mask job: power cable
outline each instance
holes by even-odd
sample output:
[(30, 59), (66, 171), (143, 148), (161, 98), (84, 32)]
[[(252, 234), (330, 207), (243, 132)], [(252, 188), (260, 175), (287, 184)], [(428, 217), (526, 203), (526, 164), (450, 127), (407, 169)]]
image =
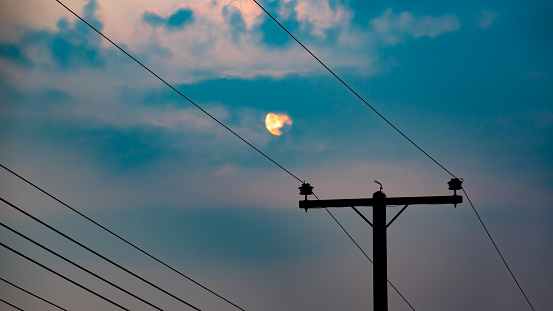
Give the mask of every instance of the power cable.
[(0, 297), (0, 301), (3, 302), (8, 305), (18, 310), (24, 311), (24, 310), (14, 305), (13, 304), (6, 301), (1, 298)]
[[(341, 228), (351, 240), (364, 255), (373, 265), (373, 261), (359, 245), (355, 240), (340, 223), (330, 211), (326, 207), (324, 208), (335, 221)], [(407, 300), (391, 282), (391, 281), (387, 279), (387, 281), (402, 299), (408, 304), (411, 309), (415, 311), (414, 307), (410, 304)]]
[[(70, 9), (60, 1), (55, 0), (75, 16), (82, 21), (121, 51), (132, 59), (141, 66), (148, 71), (165, 84), (199, 109), (208, 116), (233, 134), (238, 138), (297, 180), (301, 182), (303, 181), (250, 143), (217, 119), (202, 108), (163, 79), (135, 58), (127, 52), (82, 18)], [(446, 172), (453, 177), (456, 178), (456, 176), (448, 170), (413, 141), (400, 130), (362, 97), (356, 92), (344, 81), (316, 56), (303, 44), (294, 36), (256, 0), (253, 0), (258, 6), (286, 32), (325, 68), (357, 97), (394, 129), (420, 151)], [(473, 206), (473, 208), (483, 225), (483, 223)], [(510, 272), (510, 269), (502, 256), (503, 260)], [(515, 281), (521, 290), (517, 280), (515, 278)], [(523, 291), (524, 296), (528, 300), (526, 296)]]
[[(163, 79), (139, 61), (119, 46), (97, 29), (70, 9), (60, 1), (55, 0), (61, 5), (96, 32), (125, 54), (169, 87), (195, 106), (208, 116), (233, 134), (241, 140), (287, 173), (298, 181), (303, 182), (302, 180), (254, 146), (228, 127), (206, 111)], [(74, 210), (66, 204), (55, 198), (41, 189), (28, 182), (36, 188), (55, 199), (59, 202)], [(345, 230), (335, 217), (335, 221)], [(79, 212), (77, 212), (91, 221), (93, 221)], [(114, 235), (116, 235), (102, 226), (101, 226), (103, 228)], [(138, 248), (128, 242), (126, 242), (136, 248)], [(242, 310), (243, 309), (233, 304), (233, 305)], [(0, 164), (3, 168), (7, 169), (6, 167)], [(352, 239), (356, 245), (358, 244)], [(223, 298), (226, 301), (230, 303), (229, 301)]]
[[(80, 212), (46, 191), (36, 185), (7, 167), (0, 163), (0, 166), (15, 176), (27, 183), (56, 201), (70, 209), (91, 222), (138, 250), (175, 272), (186, 278), (236, 307), (244, 311), (245, 310), (236, 305), (215, 293), (210, 290), (202, 285), (190, 279), (190, 278), (156, 258), (126, 240)], [(347, 231), (328, 209), (326, 209), (327, 211), (334, 220), (358, 248), (371, 263), (373, 263), (369, 256), (365, 252), (355, 240)], [(393, 284), (388, 280), (389, 283), (405, 302), (414, 310), (415, 310), (412, 306)], [(4, 199), (0, 198), (0, 199), (11, 206), (11, 203), (6, 202)], [(314, 196), (319, 200), (319, 199), (315, 194)], [(33, 216), (27, 215), (31, 217)]]
[(535, 310), (531, 303), (529, 299), (523, 290), (513, 273), (503, 256), (488, 230), (479, 214), (476, 210), (467, 193), (464, 188), (462, 189), (466, 197), (479, 220), (490, 240), (494, 246), (497, 252), (505, 265), (516, 284), (526, 300), (532, 310)]
[(30, 261), (56, 275), (77, 286), (87, 291), (120, 308), (127, 311), (131, 311), (130, 310), (107, 298), (84, 286), (55, 271), (38, 262), (8, 246), (3, 243), (0, 242), (0, 245), (18, 255)]
[(1, 280), (10, 285), (28, 294), (45, 302), (61, 310), (67, 311), (69, 311), (65, 309), (37, 295), (15, 284), (0, 277), (0, 281)]
[[(122, 238), (83, 214), (73, 208), (36, 185), (15, 172), (0, 163), (0, 167), (4, 168), (6, 170), (27, 183), (48, 196), (79, 214), (108, 232), (122, 240), (128, 244), (139, 250), (172, 270), (182, 275), (182, 274), (164, 263), (160, 261), (151, 255), (140, 249), (133, 244)], [(372, 264), (372, 260), (355, 240), (342, 225), (334, 215), (329, 210), (325, 208), (328, 213), (357, 247)], [(400, 296), (411, 308), (411, 309), (415, 310), (412, 306), (393, 284), (388, 280), (388, 282), (393, 288)], [(39, 220), (30, 215), (1, 198), (0, 198), (3, 202), (15, 208), (21, 212), (34, 219), (40, 222)], [(0, 223), (0, 225), (7, 227), (4, 224)], [(320, 199), (314, 194), (318, 201)], [(47, 226), (49, 225), (42, 223)], [(240, 307), (236, 307), (240, 309)]]
[(151, 70), (123, 49), (94, 27), (70, 9), (60, 1), (56, 0), (62, 6), (75, 16), (108, 41), (118, 49), (128, 56), (145, 69), (181, 96), (203, 112), (205, 114), (222, 126), (256, 151), (296, 179), (301, 182), (303, 181), (282, 166), (260, 150), (247, 141), (235, 132), (198, 105), (193, 101), (182, 93)]
[(70, 260), (63, 256), (55, 252), (41, 244), (10, 227), (0, 222), (0, 225), (32, 243), (36, 245), (54, 255), (60, 258), (78, 268), (90, 274), (108, 284), (133, 297), (145, 303), (158, 310), (162, 311), (164, 310), (146, 300), (130, 292), (111, 282), (91, 271)]
[(115, 266), (140, 280), (164, 293), (169, 296), (194, 309), (200, 311), (200, 309), (194, 306), (180, 298), (158, 286), (129, 270), (120, 265), (104, 256), (93, 250), (56, 229), (18, 207), (0, 197), (0, 201), (1, 201), (29, 217), (38, 222), (44, 226), (60, 235), (74, 243), (90, 252)]
[[(348, 89), (387, 123), (407, 140), (420, 151), (451, 176), (457, 178), (454, 174), (447, 169), (408, 137), (377, 110), (371, 105), (336, 74), (302, 43), (286, 28), (256, 0), (251, 0), (254, 2), (275, 22), (302, 47), (326, 69)], [(506, 261), (501, 254), (491, 236), (477, 212), (471, 201), (471, 205), (473, 209), (485, 230), (508, 270), (530, 306), (534, 310), (528, 298), (522, 289), (508, 265)], [(464, 194), (468, 196), (465, 190), (463, 190)]]
[(9, 172), (27, 183), (56, 201), (94, 224), (132, 247), (137, 250), (166, 267), (202, 288), (207, 291), (228, 303), (241, 310), (245, 311), (244, 309), (220, 295), (174, 268), (135, 245), (92, 219), (74, 208), (70, 206), (46, 191), (36, 185), (15, 172), (0, 163), (0, 166)]
[(432, 157), (414, 142), (395, 126), (385, 117), (356, 92), (345, 82), (326, 65), (292, 34), (256, 0), (252, 0), (272, 19), (300, 45), (325, 68), (337, 79), (355, 95), (364, 103), (386, 122), (396, 130), (400, 134), (430, 159), (438, 165), (445, 171), (455, 178), (457, 177), (448, 170), (445, 167)]

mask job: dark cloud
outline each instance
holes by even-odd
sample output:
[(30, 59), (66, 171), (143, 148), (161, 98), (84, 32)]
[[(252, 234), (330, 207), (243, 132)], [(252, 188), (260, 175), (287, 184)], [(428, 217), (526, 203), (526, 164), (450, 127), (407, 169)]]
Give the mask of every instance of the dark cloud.
[(147, 11), (143, 13), (142, 18), (143, 22), (148, 24), (154, 27), (163, 27), (169, 30), (178, 30), (184, 28), (185, 25), (193, 21), (193, 11), (185, 8), (181, 8), (176, 11), (172, 14), (165, 18), (153, 12)]

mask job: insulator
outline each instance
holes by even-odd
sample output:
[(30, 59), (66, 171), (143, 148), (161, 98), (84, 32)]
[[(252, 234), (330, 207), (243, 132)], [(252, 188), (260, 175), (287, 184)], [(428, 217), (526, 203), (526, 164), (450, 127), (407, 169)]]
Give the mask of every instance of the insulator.
[(300, 193), (300, 195), (312, 195), (313, 193), (313, 186), (312, 186), (308, 183), (303, 183), (302, 186), (299, 187)]
[(458, 178), (453, 178), (448, 182), (449, 188), (449, 190), (454, 190), (454, 191), (463, 189), (462, 188), (462, 181)]

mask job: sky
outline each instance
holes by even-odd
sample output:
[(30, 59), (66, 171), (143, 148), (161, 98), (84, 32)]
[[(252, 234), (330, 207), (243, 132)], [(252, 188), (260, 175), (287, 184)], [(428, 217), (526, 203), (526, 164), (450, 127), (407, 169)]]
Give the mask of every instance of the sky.
[[(3, 0), (0, 9), (0, 163), (195, 280), (247, 310), (372, 310), (372, 265), (324, 210), (303, 211), (298, 208), (300, 182), (222, 127), (80, 21), (54, 0)], [(553, 268), (553, 38), (553, 4), (547, 1), (407, 1), (261, 0), (263, 6), (367, 102), (454, 175), (464, 179), (464, 187), (535, 310), (553, 309)], [(387, 196), (451, 195), (446, 185), (451, 176), (418, 150), (328, 72), (251, 0), (175, 1), (64, 0), (66, 5), (202, 108), (298, 178), (312, 184), (319, 199), (371, 197), (381, 183)], [(531, 310), (465, 197), (459, 206), (409, 206), (388, 230), (388, 278), (416, 310)], [(203, 310), (237, 310), (132, 248), (0, 168), (0, 196), (102, 254)], [(168, 311), (184, 306), (103, 262), (3, 203), (0, 209), (2, 222)], [(2, 248), (0, 276), (69, 310), (117, 310), (108, 303)], [(3, 228), (0, 241), (129, 308), (143, 310), (152, 308), (90, 277)], [(372, 259), (372, 229), (350, 208), (336, 208), (332, 213)], [(0, 297), (24, 309), (50, 310), (48, 305), (2, 282)], [(282, 135), (273, 135), (264, 127), (267, 113), (286, 114), (293, 121)], [(389, 310), (412, 309), (389, 287)], [(388, 207), (389, 220), (402, 207)], [(359, 209), (370, 218), (370, 206)]]

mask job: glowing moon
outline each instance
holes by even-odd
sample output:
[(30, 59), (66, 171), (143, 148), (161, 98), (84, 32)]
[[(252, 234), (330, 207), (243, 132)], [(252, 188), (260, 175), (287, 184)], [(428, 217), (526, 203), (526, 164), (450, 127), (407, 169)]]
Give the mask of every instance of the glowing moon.
[(267, 130), (274, 135), (279, 136), (288, 131), (292, 124), (292, 120), (288, 115), (284, 114), (268, 113), (265, 120)]

